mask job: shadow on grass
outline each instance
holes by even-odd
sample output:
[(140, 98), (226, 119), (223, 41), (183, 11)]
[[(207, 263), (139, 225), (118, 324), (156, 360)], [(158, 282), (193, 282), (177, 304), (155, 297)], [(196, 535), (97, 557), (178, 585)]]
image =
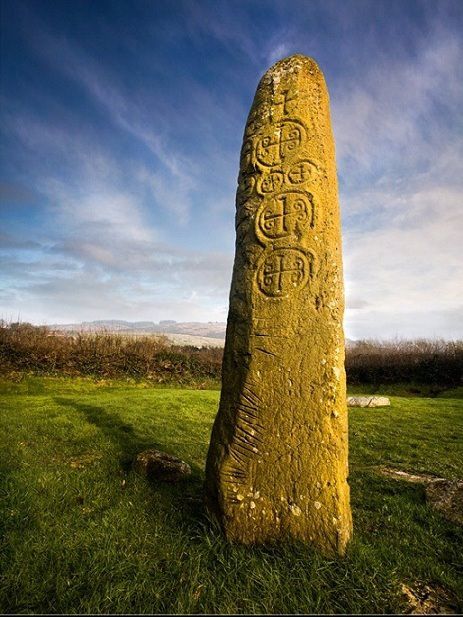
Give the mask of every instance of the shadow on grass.
[[(119, 461), (122, 472), (126, 474), (131, 471), (133, 462), (137, 454), (145, 450), (153, 448), (161, 450), (175, 456), (179, 456), (170, 445), (138, 435), (132, 424), (123, 421), (117, 413), (109, 412), (102, 407), (78, 402), (67, 398), (55, 397), (55, 402), (59, 404), (73, 409), (83, 414), (88, 422), (95, 425), (116, 448), (120, 452)], [(156, 494), (167, 505), (172, 504), (175, 512), (174, 518), (192, 524), (196, 530), (199, 525), (209, 524), (209, 520), (205, 512), (203, 504), (203, 471), (199, 466), (186, 461), (191, 466), (192, 475), (176, 484), (166, 483), (147, 478), (147, 483)]]
[[(7, 444), (2, 448), (0, 463), (0, 494), (2, 498), (0, 501), (0, 538), (6, 538), (10, 532), (17, 533), (27, 529), (29, 525), (34, 524), (34, 511), (32, 502), (28, 493), (21, 490), (21, 485), (18, 481), (17, 476), (21, 466), (21, 456), (19, 452)], [(15, 553), (13, 544), (5, 540), (2, 542), (1, 555), (2, 564), (13, 563)]]
[(85, 404), (67, 398), (55, 397), (55, 402), (63, 406), (70, 407), (84, 415), (87, 421), (97, 427), (103, 434), (120, 452), (120, 464), (123, 471), (127, 472), (130, 470), (132, 462), (137, 453), (145, 449), (152, 448), (162, 448), (162, 444), (155, 442), (144, 437), (138, 436), (132, 425), (124, 421), (115, 413), (110, 413), (102, 407)]

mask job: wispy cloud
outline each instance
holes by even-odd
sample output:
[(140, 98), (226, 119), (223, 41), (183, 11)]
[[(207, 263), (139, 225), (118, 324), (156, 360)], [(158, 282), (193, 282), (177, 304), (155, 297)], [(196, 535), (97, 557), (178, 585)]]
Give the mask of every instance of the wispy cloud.
[(449, 116), (461, 121), (463, 114), (459, 105), (463, 96), (463, 68), (461, 62), (463, 46), (460, 40), (447, 34), (443, 39), (439, 31), (434, 36), (422, 42), (422, 48), (416, 59), (393, 61), (387, 57), (381, 57), (376, 64), (367, 68), (361, 81), (349, 79), (347, 75), (336, 87), (332, 102), (338, 161), (345, 177), (352, 171), (355, 178), (362, 174), (366, 177), (369, 172), (384, 174), (394, 170), (396, 174), (414, 172), (419, 167), (439, 163), (436, 153), (457, 141), (461, 144), (461, 137), (448, 122)]
[[(402, 318), (403, 328), (396, 331), (413, 336), (422, 327), (428, 313), (430, 329), (433, 323), (442, 330), (440, 314), (453, 315), (451, 326), (445, 330), (462, 331), (453, 312), (456, 305), (463, 305), (463, 289), (461, 271), (460, 231), (463, 227), (463, 142), (461, 133), (453, 123), (460, 117), (463, 98), (462, 44), (457, 39), (436, 29), (415, 58), (397, 63), (385, 58), (378, 65), (367, 70), (363, 82), (340, 85), (333, 100), (333, 111), (339, 169), (341, 174), (341, 199), (344, 221), (344, 241), (346, 293), (366, 300), (369, 304), (362, 310), (347, 308), (346, 331), (358, 336), (362, 323), (372, 331), (379, 314), (386, 323), (389, 314), (391, 325), (384, 330), (390, 336)], [(417, 314), (415, 323), (411, 316)]]
[(290, 50), (290, 46), (285, 42), (281, 42), (274, 47), (268, 54), (267, 59), (267, 65), (271, 65), (277, 61), (287, 56)]
[[(151, 182), (155, 188), (154, 197), (160, 208), (169, 208), (180, 222), (186, 223), (190, 215), (191, 207), (191, 193), (196, 187), (197, 166), (193, 159), (176, 150), (169, 138), (168, 125), (165, 120), (165, 105), (158, 99), (155, 107), (148, 98), (140, 98), (140, 93), (126, 92), (115, 76), (75, 44), (62, 37), (58, 38), (48, 33), (40, 24), (29, 42), (34, 46), (36, 53), (43, 57), (52, 67), (80, 85), (95, 102), (100, 105), (109, 118), (118, 129), (125, 131), (143, 145), (154, 156)], [(157, 189), (162, 190), (162, 183), (169, 183), (169, 199), (163, 198), (157, 199)]]
[[(166, 315), (180, 315), (187, 319), (210, 313), (223, 320), (231, 268), (232, 254), (190, 250), (165, 242), (163, 231), (153, 225), (143, 192), (163, 198), (155, 178), (142, 166), (128, 166), (133, 175), (132, 182), (128, 182), (126, 169), (84, 131), (75, 131), (72, 127), (48, 126), (27, 114), (9, 116), (9, 131), (34, 158), (36, 152), (42, 152), (46, 160), (43, 165), (35, 165), (28, 182), (46, 201), (46, 212), (50, 223), (45, 234), (38, 231), (34, 241), (22, 239), (11, 233), (1, 238), (3, 283), (0, 295), (4, 307), (30, 307), (24, 318), (53, 321), (105, 318), (108, 313), (130, 319), (161, 319)], [(63, 166), (66, 171), (66, 179), (62, 178)]]

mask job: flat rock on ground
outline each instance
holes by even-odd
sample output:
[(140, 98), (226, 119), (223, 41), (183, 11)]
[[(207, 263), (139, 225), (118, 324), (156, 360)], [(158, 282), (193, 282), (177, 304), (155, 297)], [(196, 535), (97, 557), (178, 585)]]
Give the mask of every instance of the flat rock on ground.
[(390, 399), (386, 397), (382, 396), (352, 396), (347, 398), (347, 405), (353, 407), (379, 407), (390, 406)]
[(441, 587), (436, 585), (432, 587), (423, 583), (417, 582), (410, 586), (402, 584), (402, 593), (407, 603), (408, 607), (404, 614), (422, 614), (426, 615), (433, 614), (456, 614), (457, 610), (457, 604), (447, 591)]
[(187, 477), (191, 474), (191, 468), (187, 463), (176, 457), (155, 449), (151, 449), (142, 452), (137, 455), (134, 461), (133, 467), (136, 472), (153, 480), (169, 482), (177, 482)]
[(380, 473), (392, 478), (416, 484), (423, 484), (425, 488), (426, 501), (445, 518), (452, 522), (463, 526), (463, 480), (449, 480), (444, 478), (440, 478), (426, 474), (416, 474), (388, 468), (382, 468)]
[(438, 479), (427, 484), (426, 489), (426, 498), (429, 504), (441, 513), (447, 519), (455, 523), (463, 526), (463, 480), (458, 480), (454, 481), (443, 479)]

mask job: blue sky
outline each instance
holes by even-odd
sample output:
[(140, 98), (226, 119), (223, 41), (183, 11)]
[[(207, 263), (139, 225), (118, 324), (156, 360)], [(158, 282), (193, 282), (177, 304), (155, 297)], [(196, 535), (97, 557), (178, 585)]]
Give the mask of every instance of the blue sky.
[(463, 203), (463, 1), (297, 0), (45, 1), (1, 0), (1, 32), (0, 317), (48, 324), (98, 319), (226, 321), (234, 247), (234, 204), (239, 153), (246, 118), (260, 76), (278, 59), (300, 52), (317, 59), (329, 87), (336, 148), (342, 217), (346, 302), (345, 329), (347, 337), (463, 337)]

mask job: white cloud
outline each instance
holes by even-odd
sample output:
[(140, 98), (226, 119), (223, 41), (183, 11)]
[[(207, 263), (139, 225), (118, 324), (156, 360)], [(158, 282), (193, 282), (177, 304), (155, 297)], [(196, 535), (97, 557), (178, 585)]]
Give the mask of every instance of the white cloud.
[[(385, 203), (384, 212), (378, 225), (373, 229), (363, 231), (359, 228), (344, 233), (344, 257), (347, 298), (354, 296), (368, 302), (368, 306), (362, 313), (364, 320), (369, 315), (381, 315), (381, 320), (371, 320), (378, 332), (391, 331), (391, 324), (395, 324), (400, 334), (400, 314), (410, 314), (403, 318), (403, 332), (411, 332), (421, 328), (422, 337), (427, 332), (424, 326), (426, 313), (437, 325), (433, 326), (447, 335), (453, 328), (453, 336), (463, 336), (462, 323), (458, 328), (455, 318), (449, 327), (442, 327), (442, 319), (438, 319), (439, 310), (443, 316), (463, 304), (463, 287), (461, 241), (461, 232), (463, 225), (462, 190), (434, 185), (433, 178), (427, 177), (428, 185), (422, 176), (422, 187), (408, 193), (392, 190), (388, 193), (380, 192), (360, 207), (364, 215), (369, 217), (368, 206), (376, 200)], [(359, 313), (354, 315), (348, 310), (346, 316), (348, 330), (355, 317), (359, 326)], [(411, 328), (413, 313), (420, 315)]]
[(87, 186), (81, 191), (74, 191), (59, 181), (42, 183), (42, 191), (46, 193), (52, 205), (53, 212), (64, 225), (63, 231), (79, 231), (82, 235), (81, 239), (83, 243), (87, 237), (94, 235), (91, 230), (95, 227), (102, 239), (114, 243), (113, 250), (118, 251), (117, 243), (126, 241), (131, 242), (145, 242), (153, 240), (156, 236), (154, 228), (146, 223), (144, 215), (136, 196), (116, 191), (107, 186)]
[[(50, 128), (38, 120), (18, 112), (9, 116), (9, 128), (35, 160), (37, 152), (42, 152), (46, 165), (42, 167), (40, 158), (30, 170), (29, 185), (47, 199), (47, 226), (36, 232), (34, 243), (15, 236), (11, 233), (3, 238), (4, 257), (2, 267), (4, 285), (0, 295), (3, 317), (41, 322), (105, 319), (109, 314), (117, 318), (158, 320), (173, 315), (179, 319), (224, 319), (223, 306), (229, 287), (232, 255), (207, 251), (193, 251), (166, 243), (161, 229), (154, 227), (143, 199), (145, 189), (165, 201), (175, 198), (176, 193), (164, 187), (165, 195), (143, 166), (123, 166), (84, 131), (54, 124)], [(60, 166), (65, 165), (70, 172), (65, 180)], [(127, 175), (133, 175), (132, 183), (127, 181)], [(181, 203), (176, 212), (181, 215)]]
[[(457, 308), (463, 306), (463, 262), (461, 248), (461, 231), (463, 224), (463, 137), (454, 122), (462, 115), (463, 98), (462, 45), (458, 40), (437, 30), (425, 42), (416, 60), (398, 63), (385, 59), (376, 67), (367, 69), (363, 81), (338, 85), (333, 102), (333, 111), (339, 173), (341, 177), (341, 201), (344, 224), (343, 242), (347, 300), (346, 329), (348, 336), (433, 336), (463, 336), (463, 324), (456, 318)], [(349, 308), (351, 296), (368, 303), (362, 308)]]

